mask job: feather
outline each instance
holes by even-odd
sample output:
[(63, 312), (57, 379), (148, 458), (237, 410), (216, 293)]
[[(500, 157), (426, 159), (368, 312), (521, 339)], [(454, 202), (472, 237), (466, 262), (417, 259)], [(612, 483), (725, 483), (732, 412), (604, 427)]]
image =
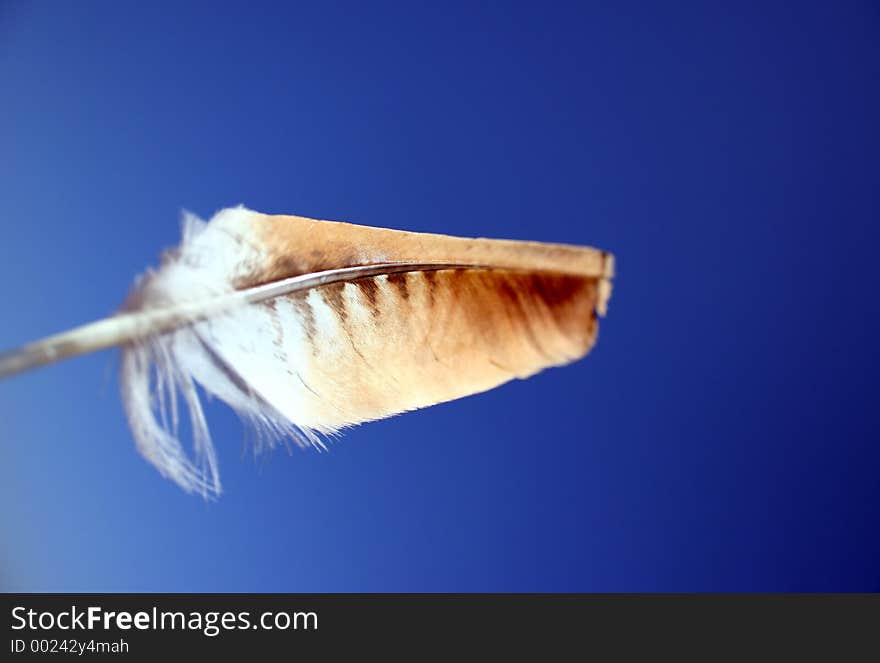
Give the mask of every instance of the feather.
[[(322, 437), (356, 424), (484, 391), (515, 378), (525, 378), (547, 367), (563, 365), (584, 356), (597, 340), (597, 316), (605, 315), (613, 273), (613, 255), (593, 248), (507, 240), (471, 239), (377, 228), (293, 216), (265, 215), (240, 207), (219, 211), (208, 223), (185, 214), (181, 245), (163, 255), (160, 266), (139, 278), (118, 314), (0, 355), (0, 377), (65, 358), (117, 345), (122, 347), (120, 382), (123, 403), (138, 450), (163, 474), (185, 489), (210, 496), (221, 492), (217, 459), (200, 400), (199, 388), (225, 402), (257, 431), (258, 444), (268, 446), (287, 437), (304, 446), (323, 447)], [(180, 440), (180, 401), (187, 407), (193, 447), (191, 457)]]

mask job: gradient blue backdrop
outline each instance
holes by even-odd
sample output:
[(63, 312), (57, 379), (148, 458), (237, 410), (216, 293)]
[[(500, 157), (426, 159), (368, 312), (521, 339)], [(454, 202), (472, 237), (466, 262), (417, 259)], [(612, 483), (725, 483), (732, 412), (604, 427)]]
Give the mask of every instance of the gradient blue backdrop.
[(227, 492), (214, 504), (184, 494), (137, 456), (119, 403), (112, 352), (78, 359), (0, 383), (0, 584), (18, 590), (318, 591), (459, 590), (880, 590), (880, 506), (877, 395), (880, 15), (874, 3), (540, 3), (328, 4), (67, 2), (4, 2), (0, 8), (0, 346), (7, 347), (114, 311), (135, 276), (177, 240), (181, 207), (206, 215), (227, 204), (422, 231), (593, 244), (617, 253), (620, 275), (597, 348), (586, 360), (487, 393), (352, 430), (327, 453), (277, 451), (254, 460), (236, 417), (216, 403), (209, 412)]

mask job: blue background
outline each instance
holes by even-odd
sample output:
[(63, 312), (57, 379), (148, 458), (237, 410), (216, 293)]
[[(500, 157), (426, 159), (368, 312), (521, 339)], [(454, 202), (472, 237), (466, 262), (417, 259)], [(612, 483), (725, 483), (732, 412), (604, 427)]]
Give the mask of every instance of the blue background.
[(178, 239), (180, 209), (207, 215), (227, 204), (413, 230), (591, 244), (617, 253), (620, 277), (594, 353), (579, 363), (483, 394), (351, 430), (327, 454), (279, 451), (253, 459), (238, 420), (220, 403), (208, 408), (226, 493), (209, 504), (164, 480), (135, 452), (119, 402), (113, 352), (84, 357), (0, 383), (0, 582), (6, 590), (359, 591), (880, 590), (880, 448), (877, 431), (877, 227), (880, 190), (880, 13), (872, 2), (778, 3), (429, 4), (4, 2), (0, 8), (0, 347), (8, 347), (113, 312), (135, 277)]

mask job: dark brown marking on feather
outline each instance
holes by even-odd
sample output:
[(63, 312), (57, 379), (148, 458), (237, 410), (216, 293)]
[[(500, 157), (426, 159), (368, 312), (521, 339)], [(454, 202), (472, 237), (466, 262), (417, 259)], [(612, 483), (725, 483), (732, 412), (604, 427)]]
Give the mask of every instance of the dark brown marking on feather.
[(329, 255), (325, 252), (314, 248), (305, 256), (301, 254), (277, 256), (270, 267), (271, 280), (294, 277), (310, 273), (351, 266), (357, 263), (352, 255)]
[(353, 350), (364, 362), (368, 367), (373, 367), (355, 343), (351, 330), (348, 325), (349, 320), (347, 304), (345, 296), (345, 283), (340, 282), (322, 287), (319, 291), (327, 304), (334, 312), (339, 320), (341, 327)]
[(378, 285), (375, 278), (362, 278), (353, 282), (365, 299), (370, 309), (371, 314), (375, 317), (379, 315), (380, 311), (378, 305)]
[(314, 354), (317, 353), (315, 338), (317, 330), (315, 319), (314, 312), (308, 299), (307, 293), (294, 293), (291, 298), (293, 304), (301, 318), (304, 332)]
[(470, 284), (470, 280), (468, 277), (480, 271), (481, 270), (477, 270), (462, 268), (454, 268), (447, 272), (450, 276), (450, 281), (454, 289), (467, 289)]
[(543, 347), (530, 322), (531, 318), (524, 302), (524, 298), (528, 296), (527, 291), (521, 296), (517, 281), (519, 275), (512, 273), (503, 273), (498, 275), (501, 279), (500, 290), (504, 295), (515, 307), (518, 313), (514, 318), (519, 320), (520, 326), (525, 333), (528, 341), (538, 352), (541, 356), (552, 360), (553, 358)]
[(309, 272), (309, 264), (298, 255), (284, 255), (286, 256), (277, 257), (273, 262), (269, 270), (270, 276), (261, 278), (260, 275), (250, 275), (242, 279), (248, 283), (243, 287), (250, 287), (288, 276), (297, 276)]
[(437, 276), (437, 272), (432, 270), (427, 270), (416, 273), (420, 274), (423, 279), (428, 296), (429, 306), (434, 307), (436, 299)]
[(531, 279), (530, 286), (535, 295), (545, 304), (551, 320), (558, 330), (570, 340), (578, 340), (579, 344), (590, 345), (596, 336), (597, 324), (595, 308), (597, 302), (599, 277), (583, 277), (564, 274), (534, 274)]
[(398, 273), (394, 273), (387, 275), (388, 283), (395, 289), (402, 300), (408, 300), (409, 294), (407, 280), (408, 274), (405, 272), (400, 272)]
[(273, 342), (276, 347), (280, 349), (283, 347), (284, 331), (277, 309), (277, 302), (273, 298), (264, 302), (264, 304), (270, 313), (270, 317), (275, 334)]
[(499, 273), (491, 275), (498, 280), (496, 292), (501, 296), (502, 302), (507, 311), (514, 310), (514, 318), (521, 318), (522, 306), (519, 297), (507, 274)]
[(525, 285), (530, 294), (545, 304), (554, 323), (559, 327), (568, 326), (563, 324), (566, 320), (570, 320), (570, 309), (576, 302), (577, 298), (583, 296), (586, 290), (592, 287), (590, 281), (594, 282), (597, 280), (561, 274), (553, 274), (531, 273)]
[(347, 325), (348, 317), (348, 313), (344, 293), (345, 283), (332, 283), (319, 288), (318, 291), (324, 301), (337, 317), (344, 330), (348, 333)]

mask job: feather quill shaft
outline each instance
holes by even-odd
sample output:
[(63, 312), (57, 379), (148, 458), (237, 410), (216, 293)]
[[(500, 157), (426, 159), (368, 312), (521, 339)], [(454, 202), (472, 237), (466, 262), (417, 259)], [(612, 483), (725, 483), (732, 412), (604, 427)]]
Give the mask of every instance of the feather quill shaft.
[[(162, 472), (186, 490), (209, 496), (220, 493), (219, 469), (196, 386), (225, 402), (256, 429), (258, 443), (270, 446), (281, 437), (322, 448), (321, 437), (352, 425), (475, 393), (583, 357), (597, 340), (598, 317), (605, 314), (615, 265), (611, 254), (587, 247), (506, 240), (471, 239), (367, 227), (301, 217), (263, 215), (241, 207), (218, 212), (208, 223), (187, 215), (180, 246), (164, 255), (161, 266), (140, 278), (118, 314), (0, 354), (0, 377), (108, 347), (122, 346), (120, 381), (124, 407), (139, 451)], [(178, 436), (181, 399), (189, 412), (193, 454), (187, 453)]]

